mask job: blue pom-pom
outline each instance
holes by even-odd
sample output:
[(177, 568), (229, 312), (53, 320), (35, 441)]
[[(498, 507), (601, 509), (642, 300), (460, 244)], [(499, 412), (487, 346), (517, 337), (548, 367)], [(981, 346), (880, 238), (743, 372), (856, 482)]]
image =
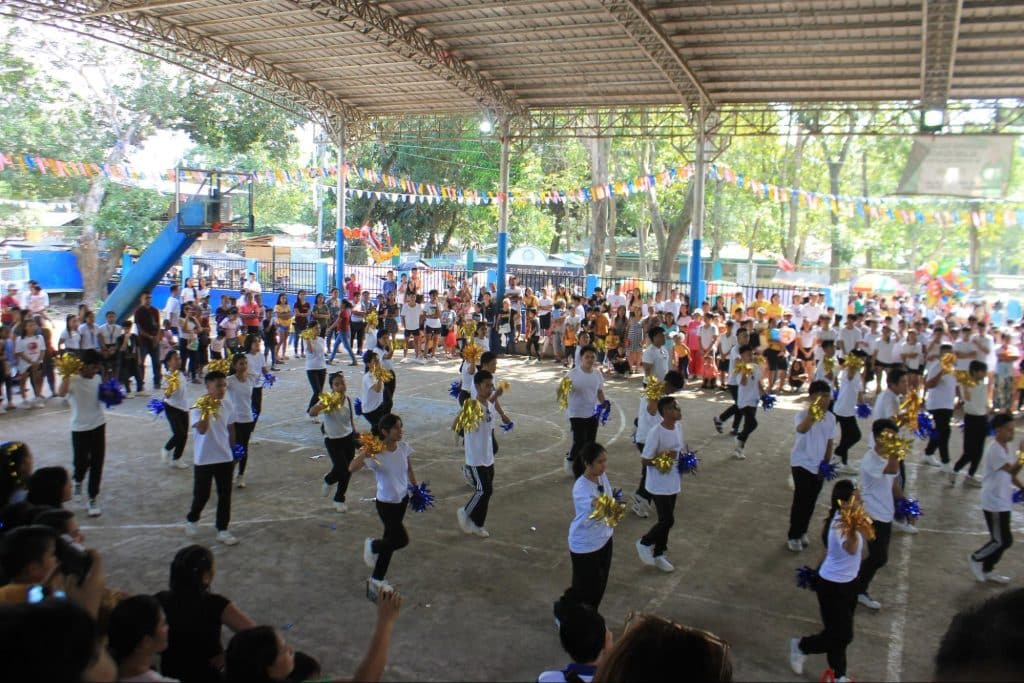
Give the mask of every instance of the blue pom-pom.
[(918, 414), (917, 428), (914, 432), (914, 435), (921, 439), (929, 439), (933, 437), (936, 432), (934, 420), (930, 413), (922, 412)]
[(818, 473), (825, 478), (826, 481), (831, 481), (838, 477), (837, 466), (829, 462), (820, 462)]
[(761, 403), (762, 407), (765, 412), (770, 411), (774, 408), (777, 400), (776, 396), (772, 394), (763, 394), (761, 397)]
[(263, 372), (263, 381), (262, 386), (267, 389), (272, 388), (276, 381), (276, 376), (268, 372)]
[(503, 423), (500, 428), (505, 432), (511, 431), (514, 427), (514, 422), (511, 421), (507, 423)]
[(858, 418), (863, 419), (869, 418), (872, 414), (872, 410), (871, 406), (866, 403), (858, 403), (856, 407), (856, 413)]
[(687, 474), (696, 475), (699, 462), (695, 452), (691, 450), (686, 450), (679, 453), (677, 461), (677, 469), (680, 474)]
[(363, 415), (362, 408), (362, 404), (360, 398), (356, 398), (354, 402), (354, 411), (356, 415)]
[(426, 482), (422, 482), (417, 486), (409, 485), (408, 490), (410, 497), (410, 504), (414, 512), (423, 512), (429, 507), (433, 507), (434, 496), (430, 491)]
[(256, 409), (252, 409), (252, 416), (254, 421), (258, 420), (260, 414)]
[(894, 517), (898, 519), (916, 519), (922, 515), (918, 501), (912, 498), (902, 498), (897, 501)]
[(833, 389), (831, 394), (833, 402), (834, 401), (838, 399), (838, 397), (839, 392), (837, 389)]
[(451, 384), (448, 392), (450, 396), (457, 399), (461, 392), (461, 380), (454, 380)]
[(1012, 499), (1014, 503), (1024, 503), (1024, 490), (1016, 489), (1013, 494), (1013, 498)]
[(624, 496), (624, 492), (619, 488), (614, 488), (612, 494), (613, 499), (617, 502), (621, 502)]
[(98, 396), (99, 400), (104, 403), (107, 408), (116, 406), (122, 403), (125, 397), (125, 390), (116, 379), (111, 379), (99, 385)]
[(987, 424), (987, 436), (990, 437), (995, 437), (995, 429), (991, 421), (990, 420)]
[(796, 579), (798, 588), (810, 590), (816, 590), (819, 576), (817, 570), (809, 566), (805, 565), (796, 569)]
[(240, 444), (235, 444), (232, 448), (232, 455), (234, 461), (238, 461), (242, 459), (246, 454), (246, 449), (244, 445)]
[(608, 399), (603, 402), (595, 405), (593, 416), (598, 418), (602, 426), (606, 424), (610, 416), (611, 407), (611, 403)]
[(163, 400), (159, 398), (151, 398), (147, 404), (147, 410), (157, 416), (159, 416), (165, 412), (165, 405)]

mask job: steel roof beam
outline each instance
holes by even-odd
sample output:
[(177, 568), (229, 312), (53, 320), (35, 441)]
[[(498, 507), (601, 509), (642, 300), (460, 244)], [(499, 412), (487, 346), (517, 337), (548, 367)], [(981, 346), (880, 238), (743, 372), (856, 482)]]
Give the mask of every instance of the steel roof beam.
[(425, 69), (440, 74), (454, 86), (485, 106), (507, 115), (523, 115), (527, 109), (498, 85), (485, 78), (474, 68), (444, 48), (421, 28), (407, 23), (387, 12), (377, 4), (361, 0), (288, 0), (296, 5), (307, 8), (318, 15), (355, 26), (377, 42)]
[(921, 101), (927, 107), (943, 108), (948, 97), (953, 74), (963, 6), (963, 0), (922, 0), (922, 21), (921, 80)]

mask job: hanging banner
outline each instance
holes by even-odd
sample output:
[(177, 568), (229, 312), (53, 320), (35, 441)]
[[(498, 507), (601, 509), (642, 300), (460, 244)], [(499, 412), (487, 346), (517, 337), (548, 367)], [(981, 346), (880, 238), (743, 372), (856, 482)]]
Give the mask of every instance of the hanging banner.
[(897, 194), (954, 196), (992, 199), (1006, 196), (1012, 165), (1016, 135), (934, 135), (915, 138), (897, 190)]

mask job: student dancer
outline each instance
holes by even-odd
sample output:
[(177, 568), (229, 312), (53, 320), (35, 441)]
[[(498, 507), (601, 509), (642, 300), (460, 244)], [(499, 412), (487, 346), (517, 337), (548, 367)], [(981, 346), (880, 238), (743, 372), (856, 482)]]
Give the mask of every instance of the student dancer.
[[(305, 359), (305, 366), (307, 379), (311, 388), (311, 395), (307, 407), (307, 412), (316, 404), (323, 389), (326, 379), (326, 350), (323, 338), (314, 334), (308, 334), (303, 339), (305, 346), (305, 351), (302, 355)], [(314, 416), (313, 421), (319, 421)]]
[(381, 592), (394, 590), (385, 578), (393, 552), (408, 546), (409, 538), (402, 522), (409, 504), (408, 486), (418, 486), (409, 456), (415, 451), (402, 439), (403, 433), (402, 419), (398, 416), (390, 413), (381, 418), (372, 433), (383, 441), (383, 451), (372, 456), (364, 450), (356, 455), (349, 468), (349, 472), (356, 472), (365, 467), (373, 471), (376, 477), (376, 508), (384, 527), (383, 536), (377, 539), (367, 538), (364, 543), (363, 560), (373, 571), (367, 582), (367, 595), (370, 600), (376, 602)]
[(962, 455), (955, 464), (950, 475), (950, 485), (955, 487), (958, 473), (966, 466), (970, 465), (964, 483), (977, 487), (981, 486), (981, 480), (975, 474), (980, 464), (989, 427), (988, 416), (988, 368), (986, 363), (975, 360), (970, 362), (968, 370), (970, 378), (968, 384), (973, 383), (973, 386), (960, 385), (964, 396), (964, 427)]
[(235, 441), (233, 419), (234, 409), (227, 394), (228, 383), (226, 374), (219, 371), (210, 371), (204, 378), (206, 393), (198, 399), (190, 411), (190, 420), (194, 433), (194, 480), (191, 507), (186, 517), (185, 534), (193, 538), (198, 532), (198, 522), (211, 493), (211, 484), (215, 483), (217, 492), (216, 529), (216, 540), (226, 545), (236, 545), (239, 541), (228, 529), (231, 513), (232, 476), (234, 471), (233, 448)]
[[(638, 415), (634, 423), (636, 428), (633, 437), (638, 450), (641, 454), (644, 449), (644, 441), (651, 428), (661, 420), (657, 408), (658, 400), (662, 397), (650, 398), (645, 394), (640, 396)], [(641, 479), (633, 498), (632, 511), (641, 518), (647, 518), (653, 506), (653, 498), (646, 488), (647, 466), (641, 462)], [(668, 395), (679, 391), (684, 387), (685, 381), (682, 374), (672, 369), (665, 375), (663, 395)]]
[[(926, 388), (925, 409), (933, 415), (935, 432), (930, 438), (924, 452), (924, 460), (925, 464), (940, 468), (945, 472), (952, 473), (949, 453), (950, 425), (956, 400), (957, 386), (955, 375), (947, 370), (941, 360), (945, 354), (954, 352), (951, 344), (942, 343), (939, 358), (929, 364), (925, 384)], [(933, 456), (937, 450), (942, 462)]]
[(726, 387), (732, 399), (733, 403), (720, 415), (713, 419), (715, 429), (719, 434), (723, 433), (723, 425), (730, 417), (734, 420), (729, 434), (736, 437), (739, 433), (739, 428), (742, 415), (737, 403), (738, 395), (738, 389), (740, 378), (736, 368), (740, 358), (740, 349), (748, 344), (749, 334), (746, 329), (740, 328), (736, 334), (736, 341), (730, 348), (727, 363), (726, 378)]
[[(383, 369), (389, 371), (389, 379), (383, 382), (383, 403), (384, 409), (383, 414), (390, 412), (393, 406), (396, 387), (397, 374), (394, 369), (394, 354), (393, 333), (389, 330), (383, 329), (376, 335), (374, 345), (380, 365)], [(370, 340), (370, 334), (366, 338)]]
[(362, 378), (360, 400), (361, 404), (361, 413), (370, 425), (371, 429), (375, 429), (382, 417), (388, 413), (384, 405), (384, 384), (375, 370), (381, 366), (376, 351), (366, 351), (363, 356), (364, 373)]
[(99, 396), (100, 377), (102, 358), (96, 349), (88, 349), (81, 352), (83, 366), (77, 375), (63, 377), (57, 393), (62, 397), (68, 397), (71, 409), (71, 434), (73, 455), (74, 483), (74, 496), (79, 497), (82, 491), (82, 484), (87, 472), (89, 476), (87, 491), (88, 499), (88, 516), (97, 518), (102, 512), (99, 501), (100, 488), (105, 456), (105, 415)]
[(879, 419), (872, 424), (873, 446), (867, 452), (861, 462), (860, 469), (861, 494), (865, 511), (873, 521), (874, 539), (868, 541), (867, 556), (862, 562), (857, 579), (857, 601), (871, 610), (879, 610), (882, 604), (871, 597), (868, 590), (876, 572), (887, 564), (889, 547), (895, 510), (894, 500), (903, 499), (904, 495), (898, 479), (900, 458), (899, 450), (886, 446), (887, 439), (898, 438), (900, 428), (891, 419)]
[[(484, 526), (490, 499), (493, 493), (494, 461), (495, 448), (494, 439), (494, 423), (493, 414), (497, 405), (497, 393), (494, 388), (494, 378), (492, 373), (484, 369), (477, 371), (473, 377), (475, 396), (467, 400), (479, 402), (483, 412), (483, 418), (477, 427), (464, 433), (465, 464), (468, 478), (476, 490), (473, 496), (465, 506), (457, 510), (458, 523), (463, 532), (486, 538), (490, 535)], [(506, 415), (503, 419), (506, 424), (510, 423)], [(455, 422), (452, 430), (456, 429)]]
[(981, 505), (990, 537), (986, 544), (970, 555), (969, 560), (970, 569), (977, 581), (1007, 584), (1012, 580), (1008, 577), (994, 573), (995, 566), (1013, 542), (1010, 523), (1014, 488), (1024, 489), (1024, 485), (1018, 477), (1024, 462), (1024, 441), (1020, 446), (1016, 455), (1010, 453), (1009, 446), (1014, 437), (1014, 423), (1011, 415), (1002, 413), (995, 416), (991, 422), (996, 436), (986, 449), (982, 465), (983, 477), (981, 493)]
[(741, 460), (746, 458), (744, 448), (750, 436), (758, 425), (756, 417), (759, 402), (764, 390), (762, 386), (763, 371), (760, 363), (754, 362), (753, 355), (753, 347), (749, 345), (740, 347), (740, 358), (737, 364), (737, 373), (739, 377), (737, 391), (737, 407), (743, 417), (743, 428), (736, 438), (736, 447), (733, 454), (735, 458)]
[(799, 552), (809, 546), (806, 534), (824, 480), (819, 468), (831, 461), (836, 418), (827, 408), (831, 397), (831, 390), (826, 381), (816, 379), (809, 387), (810, 404), (806, 410), (800, 412), (795, 416), (796, 434), (790, 460), (794, 489), (791, 507), (787, 546), (790, 551)]
[[(895, 419), (900, 412), (900, 403), (908, 393), (909, 381), (909, 373), (901, 368), (893, 368), (886, 373), (886, 388), (876, 399), (872, 412), (872, 417), (876, 419)], [(894, 519), (892, 525), (895, 530), (910, 534), (918, 533), (916, 528), (909, 519), (905, 520)], [(899, 483), (901, 488), (906, 487), (906, 476), (904, 459), (900, 459), (899, 464)], [(872, 435), (872, 441), (869, 445), (874, 446), (874, 439)]]
[(667, 396), (658, 400), (657, 407), (661, 420), (651, 428), (645, 439), (641, 460), (647, 469), (645, 484), (647, 491), (651, 494), (657, 515), (657, 521), (645, 535), (637, 541), (636, 546), (641, 561), (646, 565), (653, 566), (665, 572), (672, 572), (674, 567), (665, 555), (669, 533), (674, 523), (674, 512), (677, 496), (680, 491), (680, 474), (674, 457), (669, 469), (663, 472), (656, 466), (655, 459), (665, 452), (676, 456), (684, 449), (686, 443), (681, 422), (681, 412), (675, 397)]
[(816, 635), (790, 639), (789, 664), (796, 675), (802, 675), (807, 654), (825, 653), (834, 681), (851, 681), (847, 676), (846, 649), (853, 639), (853, 620), (857, 602), (856, 593), (857, 585), (856, 578), (859, 572), (865, 539), (863, 529), (845, 531), (838, 513), (840, 504), (860, 506), (853, 483), (848, 480), (840, 480), (833, 486), (831, 510), (825, 524), (826, 556), (819, 568), (816, 591), (824, 629)]
[(863, 382), (862, 375), (866, 354), (858, 349), (848, 352), (842, 369), (839, 373), (841, 383), (837, 397), (834, 402), (832, 410), (839, 424), (841, 434), (839, 443), (835, 450), (835, 454), (841, 462), (838, 470), (843, 473), (852, 473), (856, 471), (848, 463), (848, 451), (862, 438), (857, 419), (857, 405), (863, 402)]
[(595, 610), (585, 605), (571, 605), (563, 608), (558, 619), (560, 641), (563, 648), (572, 659), (571, 663), (563, 669), (543, 671), (538, 677), (538, 683), (588, 683), (593, 679), (598, 663), (613, 644), (612, 632), (606, 626), (604, 618)]
[(567, 414), (569, 418), (572, 432), (572, 444), (570, 452), (564, 464), (564, 470), (577, 478), (582, 474), (582, 465), (577, 458), (579, 451), (585, 443), (596, 441), (599, 419), (594, 413), (596, 404), (610, 405), (603, 392), (604, 376), (595, 366), (597, 354), (595, 347), (587, 345), (581, 348), (579, 366), (572, 369), (567, 375), (573, 384), (568, 396)]
[(227, 378), (227, 393), (232, 409), (230, 420), (234, 438), (233, 445), (241, 447), (241, 454), (238, 460), (238, 468), (236, 482), (236, 486), (241, 489), (246, 488), (246, 483), (244, 478), (249, 451), (249, 442), (255, 426), (254, 410), (251, 402), (252, 388), (247, 356), (240, 353), (233, 356), (231, 360), (230, 372)]
[(251, 389), (251, 402), (253, 417), (253, 431), (262, 411), (263, 385), (264, 375), (268, 372), (268, 368), (265, 364), (265, 356), (262, 350), (262, 344), (261, 335), (257, 333), (250, 333), (244, 338), (242, 346), (247, 362), (247, 371)]
[(818, 362), (813, 376), (812, 381), (826, 381), (829, 385), (830, 391), (835, 389), (839, 375), (839, 368), (834, 341), (830, 339), (825, 339), (820, 342), (820, 346), (822, 357)]
[(584, 466), (583, 473), (575, 481), (572, 492), (574, 508), (574, 516), (569, 528), (568, 541), (572, 570), (571, 585), (554, 605), (554, 613), (557, 620), (565, 619), (567, 611), (578, 605), (585, 605), (597, 611), (602, 600), (609, 576), (613, 551), (613, 527), (603, 519), (591, 517), (600, 496), (613, 496), (613, 490), (606, 472), (608, 455), (604, 447), (597, 442), (589, 442), (581, 449), (579, 457)]
[(170, 426), (172, 434), (162, 449), (161, 459), (164, 464), (181, 469), (186, 469), (190, 466), (182, 457), (186, 445), (189, 428), (188, 405), (185, 387), (187, 383), (186, 378), (181, 371), (182, 360), (178, 351), (172, 349), (164, 360), (166, 372), (163, 376), (164, 387), (162, 399), (164, 407), (164, 413)]
[(324, 444), (333, 467), (324, 477), (321, 492), (324, 497), (330, 494), (331, 487), (336, 484), (333, 507), (337, 513), (344, 513), (348, 510), (345, 498), (351, 474), (349, 468), (358, 445), (351, 399), (347, 395), (347, 385), (342, 372), (334, 372), (329, 376), (330, 388), (333, 395), (327, 403), (321, 400), (309, 410), (311, 416), (323, 415), (321, 430), (325, 434)]

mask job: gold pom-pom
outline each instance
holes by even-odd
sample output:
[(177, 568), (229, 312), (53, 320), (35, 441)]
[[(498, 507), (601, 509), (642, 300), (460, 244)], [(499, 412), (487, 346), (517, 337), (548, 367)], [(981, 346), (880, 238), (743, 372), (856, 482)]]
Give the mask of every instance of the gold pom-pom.
[(510, 389), (510, 383), (506, 380), (502, 380), (498, 382), (498, 388), (504, 392), (508, 392)]
[(836, 361), (835, 357), (829, 357), (827, 356), (822, 359), (824, 370), (826, 374), (833, 374), (835, 370), (836, 366)]
[(182, 377), (180, 372), (175, 371), (175, 372), (164, 376), (166, 384), (164, 391), (165, 397), (169, 398), (180, 389), (180, 386)]
[(852, 354), (845, 357), (844, 362), (844, 367), (847, 369), (852, 369), (856, 372), (859, 372), (864, 366), (864, 360), (858, 356)]
[(64, 354), (56, 359), (55, 364), (57, 370), (61, 377), (65, 378), (77, 375), (83, 369), (84, 365), (83, 361), (77, 356), (70, 354)]
[(946, 373), (953, 373), (955, 370), (956, 361), (957, 359), (955, 353), (947, 352), (940, 357), (940, 366), (942, 371)]
[(318, 402), (323, 408), (323, 412), (331, 413), (340, 410), (343, 404), (345, 394), (331, 391), (320, 393)]
[(600, 352), (604, 352), (606, 349), (606, 343), (604, 339), (599, 338), (595, 338), (592, 345), (593, 345), (596, 351)]
[(819, 422), (824, 418), (827, 411), (827, 406), (817, 400), (809, 406), (809, 412), (814, 422)]
[(917, 429), (918, 416), (922, 409), (924, 402), (921, 396), (914, 392), (909, 392), (900, 403), (900, 410), (894, 419), (897, 425), (903, 428)]
[(593, 509), (588, 518), (594, 520), (601, 520), (609, 527), (613, 528), (623, 519), (626, 510), (626, 506), (625, 502), (618, 501), (613, 496), (606, 494), (602, 494), (593, 499), (592, 505)]
[(748, 378), (752, 377), (757, 367), (758, 367), (756, 363), (752, 362), (747, 363), (745, 362), (737, 363), (737, 367), (741, 375)]
[(844, 534), (848, 536), (854, 533), (859, 532), (863, 533), (868, 540), (873, 540), (875, 537), (875, 532), (873, 526), (873, 520), (868, 516), (859, 500), (854, 497), (847, 501), (839, 503), (840, 513), (840, 527)]
[(654, 401), (658, 400), (664, 396), (666, 388), (665, 382), (658, 380), (653, 376), (647, 376), (646, 380), (647, 384), (643, 391), (643, 393), (646, 399)]
[(367, 326), (372, 327), (376, 327), (379, 321), (378, 314), (376, 310), (372, 310), (365, 314), (364, 320)]
[(887, 459), (895, 455), (897, 459), (902, 461), (910, 453), (912, 446), (912, 440), (901, 438), (897, 433), (890, 431), (884, 431), (876, 441), (876, 451), (883, 457)]
[(568, 399), (573, 387), (571, 378), (568, 375), (562, 378), (559, 384), (557, 395), (558, 400), (561, 410), (567, 410), (568, 406)]
[(467, 322), (462, 325), (459, 329), (459, 337), (467, 339), (471, 339), (475, 336), (477, 325), (475, 322)]
[(470, 341), (463, 349), (462, 354), (463, 359), (472, 364), (477, 365), (483, 353), (482, 347)]
[(955, 372), (955, 376), (958, 383), (962, 386), (969, 388), (976, 386), (978, 382), (971, 374), (968, 370), (959, 370)]
[(662, 474), (666, 474), (676, 465), (677, 457), (675, 452), (669, 451), (664, 451), (659, 453), (652, 460), (653, 466)]
[(231, 367), (231, 363), (230, 359), (224, 358), (222, 359), (215, 359), (210, 361), (206, 366), (205, 371), (206, 373), (217, 372), (228, 374)]
[(199, 409), (201, 414), (201, 419), (215, 419), (219, 414), (221, 404), (221, 400), (214, 398), (207, 394), (202, 396), (198, 399), (193, 407)]
[(383, 441), (372, 433), (366, 432), (359, 435), (359, 439), (360, 447), (367, 456), (374, 457), (384, 451), (385, 445)]
[(299, 335), (301, 339), (307, 342), (311, 342), (319, 336), (319, 327), (315, 325), (303, 330)]
[(373, 377), (382, 383), (388, 383), (394, 379), (394, 373), (380, 365), (376, 365), (371, 371)]
[(453, 428), (455, 432), (464, 433), (475, 431), (485, 419), (484, 409), (482, 404), (477, 399), (467, 399), (463, 404), (455, 420)]

